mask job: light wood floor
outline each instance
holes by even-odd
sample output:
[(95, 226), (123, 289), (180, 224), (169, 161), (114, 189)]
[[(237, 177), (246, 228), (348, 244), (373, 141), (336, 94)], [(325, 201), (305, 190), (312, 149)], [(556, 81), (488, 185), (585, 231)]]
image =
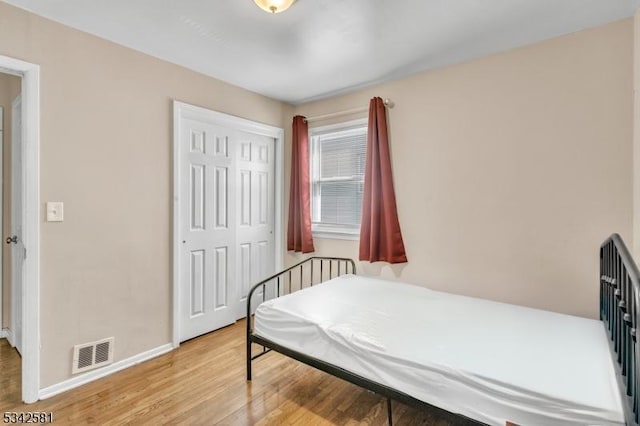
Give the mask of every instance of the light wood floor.
[[(386, 425), (386, 406), (383, 398), (329, 375), (273, 352), (254, 361), (254, 375), (252, 383), (245, 380), (244, 321), (234, 325), (184, 343), (180, 348), (165, 355), (54, 397), (28, 405), (20, 404), (20, 359), (14, 349), (10, 348), (4, 339), (0, 340), (0, 412), (53, 412), (55, 424), (138, 425), (142, 424), (235, 425)], [(393, 402), (394, 425), (430, 425), (445, 426), (461, 424), (454, 419), (446, 419)]]

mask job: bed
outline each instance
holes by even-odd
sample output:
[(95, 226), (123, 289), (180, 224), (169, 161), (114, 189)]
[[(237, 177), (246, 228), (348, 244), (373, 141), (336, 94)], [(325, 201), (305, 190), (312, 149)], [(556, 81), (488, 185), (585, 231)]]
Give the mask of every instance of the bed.
[[(348, 259), (312, 257), (254, 286), (249, 293), (247, 310), (247, 379), (252, 379), (252, 360), (274, 350), (387, 397), (389, 420), (391, 425), (391, 399), (421, 408), (457, 414), (463, 423), (503, 425), (509, 422), (522, 425), (637, 425), (637, 369), (635, 336), (638, 271), (620, 237), (614, 234), (600, 247), (600, 311), (602, 321), (593, 320), (430, 290), (426, 288), (355, 275), (355, 263)], [(263, 348), (258, 354), (251, 353), (255, 343)]]

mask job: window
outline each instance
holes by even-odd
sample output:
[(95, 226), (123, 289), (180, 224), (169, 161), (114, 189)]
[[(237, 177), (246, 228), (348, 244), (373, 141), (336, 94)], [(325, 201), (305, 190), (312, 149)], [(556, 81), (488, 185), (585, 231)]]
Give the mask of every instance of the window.
[(315, 236), (335, 238), (358, 239), (360, 228), (366, 149), (367, 119), (339, 124), (310, 129), (311, 197), (312, 230)]

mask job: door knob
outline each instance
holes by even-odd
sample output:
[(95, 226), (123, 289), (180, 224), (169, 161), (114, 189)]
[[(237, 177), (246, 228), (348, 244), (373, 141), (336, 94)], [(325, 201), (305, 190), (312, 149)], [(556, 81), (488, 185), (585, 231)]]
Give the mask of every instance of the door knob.
[(18, 238), (15, 234), (14, 236), (6, 238), (6, 244), (10, 244), (12, 243), (17, 244), (18, 240)]

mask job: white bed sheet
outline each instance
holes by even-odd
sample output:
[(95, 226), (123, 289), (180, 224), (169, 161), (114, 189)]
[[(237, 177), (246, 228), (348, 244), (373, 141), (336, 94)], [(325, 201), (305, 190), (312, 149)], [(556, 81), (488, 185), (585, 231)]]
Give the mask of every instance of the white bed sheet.
[(286, 347), (335, 365), (439, 407), (493, 425), (503, 425), (508, 421), (528, 426), (579, 425), (624, 425), (624, 416), (604, 327), (599, 321), (435, 291), (417, 286), (352, 275), (345, 275), (305, 290), (262, 303), (256, 310), (254, 330), (256, 334)]

